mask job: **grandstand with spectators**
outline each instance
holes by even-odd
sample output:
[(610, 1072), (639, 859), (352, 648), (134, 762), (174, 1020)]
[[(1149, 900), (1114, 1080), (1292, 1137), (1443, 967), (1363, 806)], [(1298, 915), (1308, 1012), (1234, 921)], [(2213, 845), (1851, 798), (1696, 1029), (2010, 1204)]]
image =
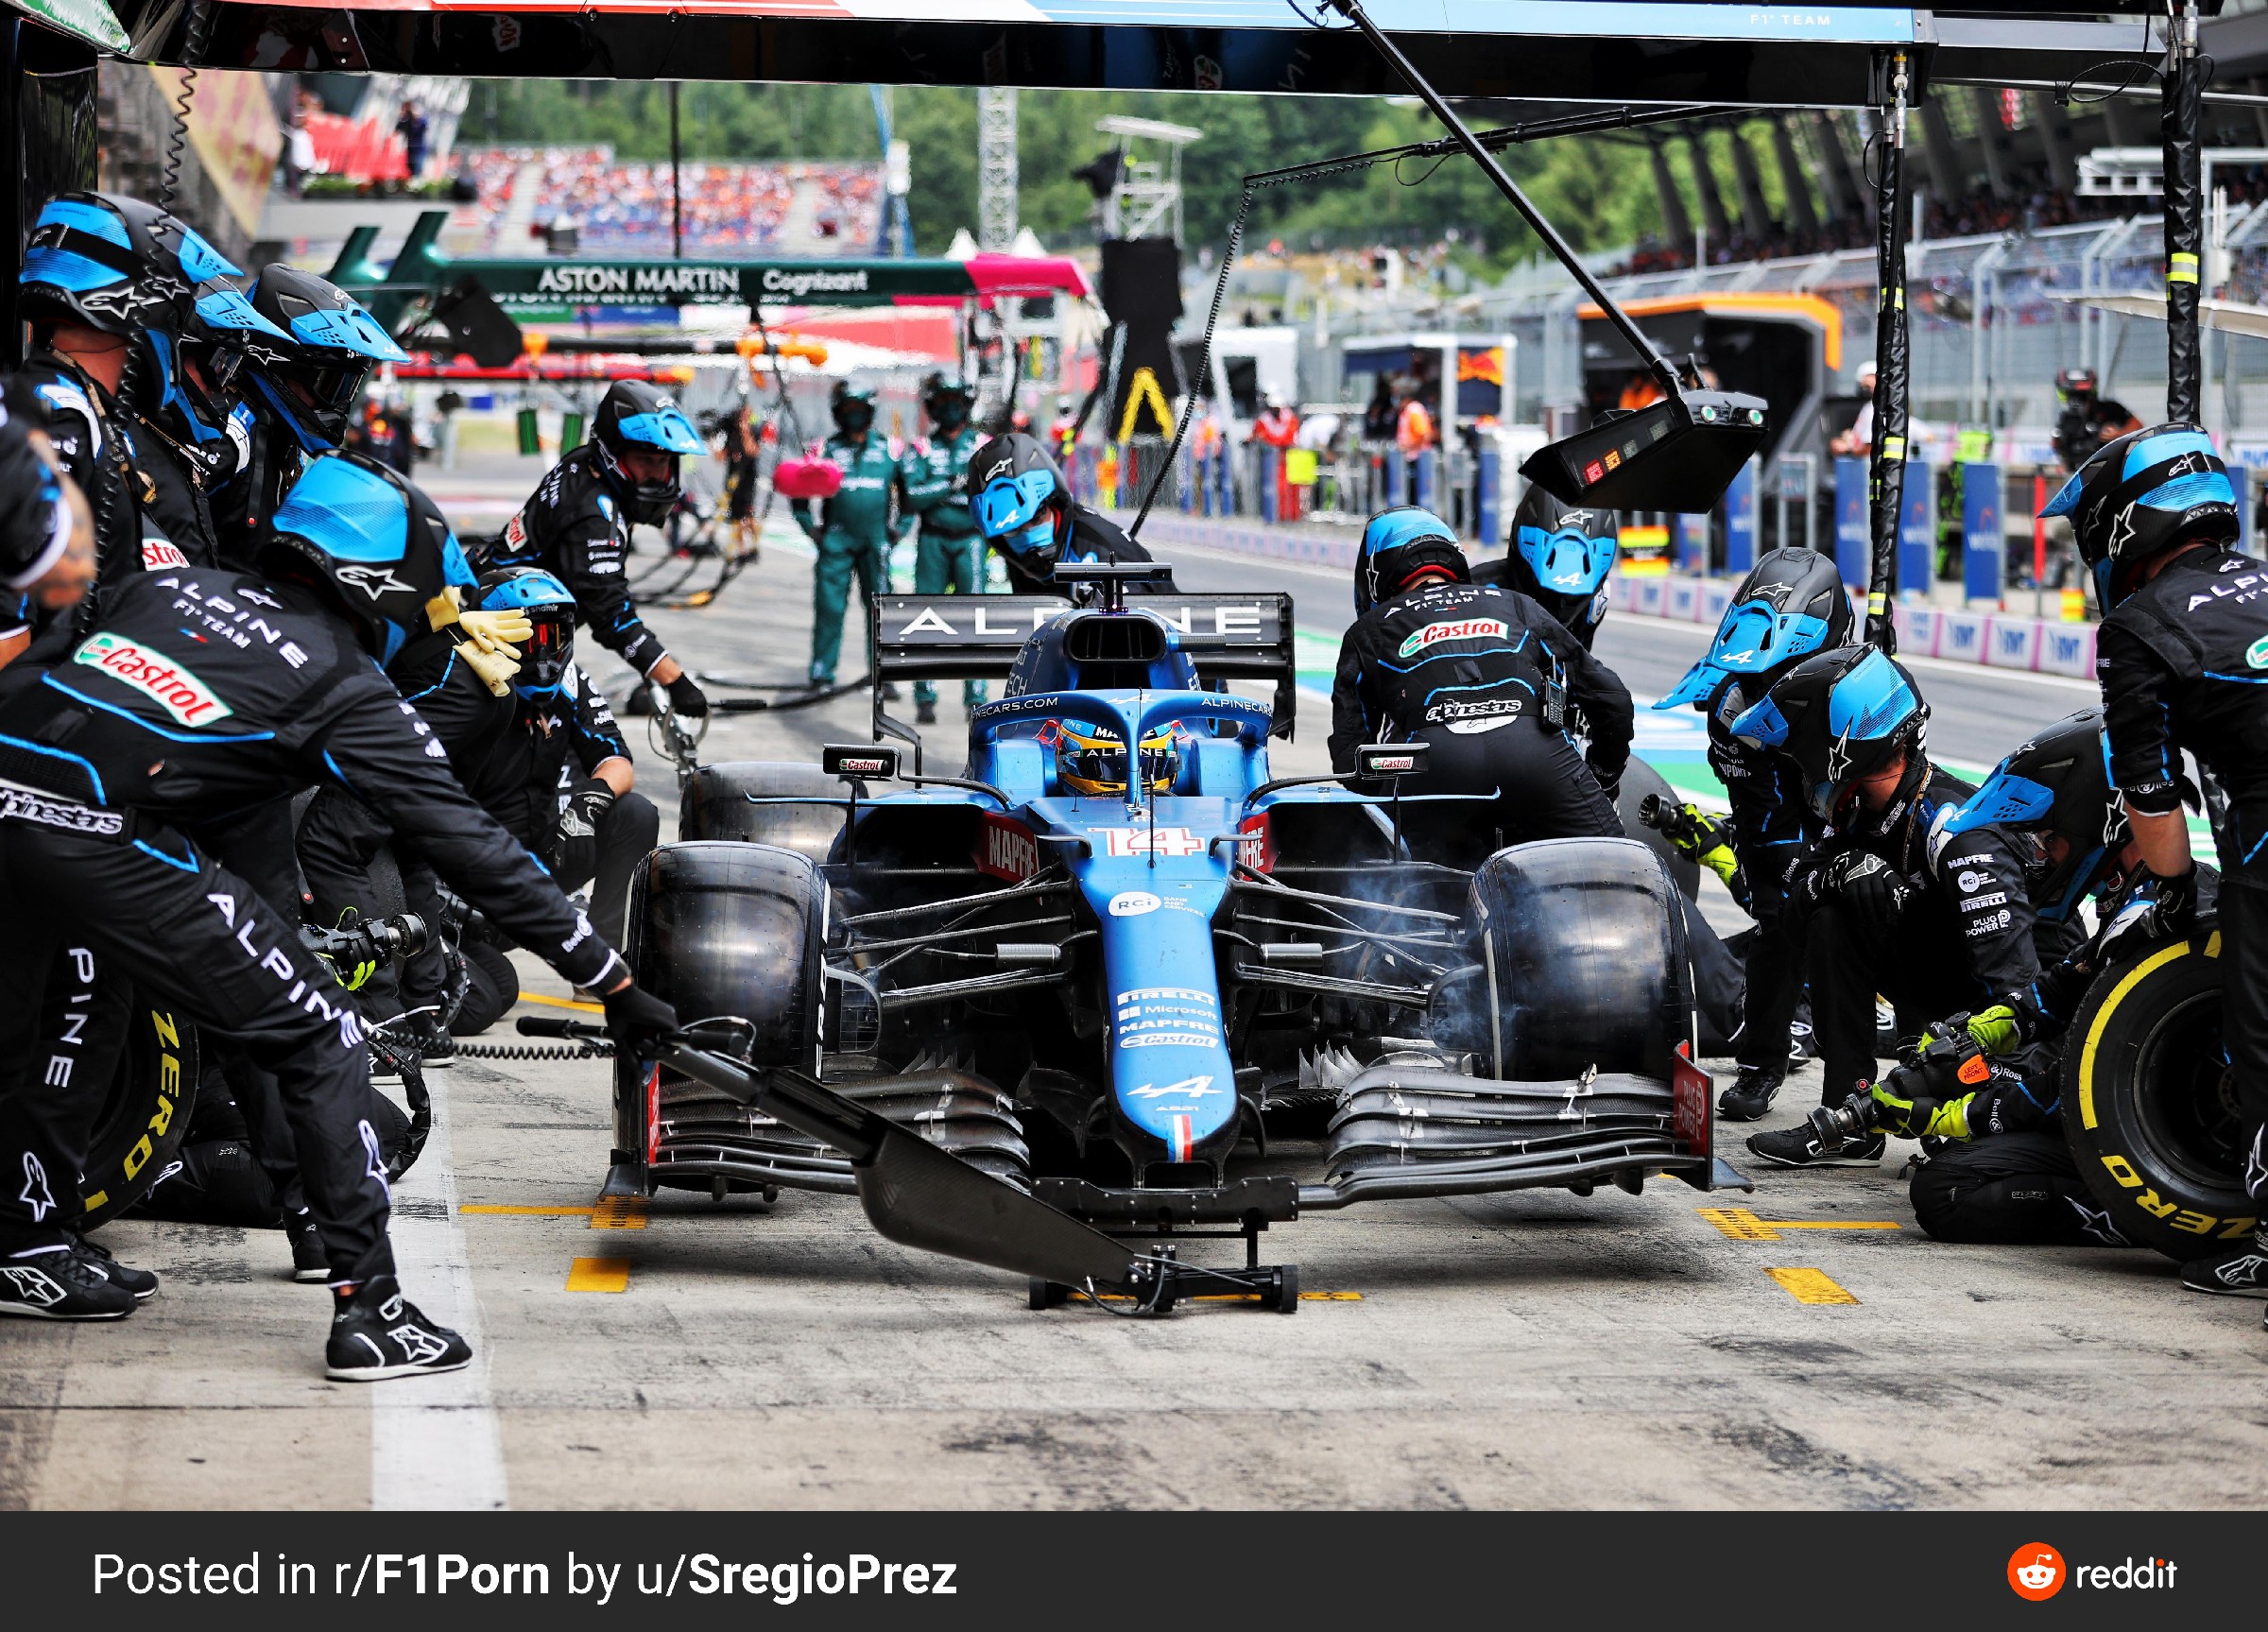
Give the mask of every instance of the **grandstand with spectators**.
[[(618, 162), (610, 146), (514, 146), (458, 149), (459, 173), (475, 186), (490, 254), (540, 253), (543, 235), (558, 219), (575, 220), (585, 251), (664, 254), (673, 247), (670, 176), (667, 162)], [(884, 187), (880, 164), (869, 163), (690, 161), (680, 163), (679, 181), (685, 249), (695, 253), (771, 252), (799, 256), (870, 252), (880, 235)]]

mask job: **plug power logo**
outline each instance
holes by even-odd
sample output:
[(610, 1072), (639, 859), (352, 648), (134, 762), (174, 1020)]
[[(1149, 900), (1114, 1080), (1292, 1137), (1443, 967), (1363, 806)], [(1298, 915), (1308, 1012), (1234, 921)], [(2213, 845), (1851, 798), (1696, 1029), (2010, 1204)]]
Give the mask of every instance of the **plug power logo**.
[(2009, 1560), (2007, 1574), (2010, 1586), (2019, 1597), (2033, 1601), (2043, 1601), (2055, 1595), (2063, 1587), (2067, 1572), (2064, 1559), (2057, 1550), (2044, 1543), (2032, 1543), (2018, 1548)]

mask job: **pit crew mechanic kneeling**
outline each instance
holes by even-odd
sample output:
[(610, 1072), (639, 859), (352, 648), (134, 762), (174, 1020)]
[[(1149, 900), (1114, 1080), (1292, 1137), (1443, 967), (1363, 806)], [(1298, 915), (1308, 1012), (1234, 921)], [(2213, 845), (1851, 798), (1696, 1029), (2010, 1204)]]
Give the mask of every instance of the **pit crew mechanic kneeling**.
[(423, 1318), (397, 1288), (387, 1228), (389, 1202), (377, 1139), (368, 1121), (368, 1057), (352, 1005), (323, 964), (299, 943), (297, 902), (277, 903), (211, 859), (196, 841), (200, 830), (228, 832), (243, 812), (324, 781), (352, 786), (422, 850), (452, 885), (574, 982), (606, 990), (610, 1024), (632, 1044), (676, 1023), (669, 1007), (633, 986), (618, 956), (515, 842), (462, 791), (425, 725), (373, 666), (428, 623), (427, 605), (472, 576), (454, 536), (431, 502), (388, 470), (348, 455), (317, 459), (278, 511), (258, 575), (208, 568), (164, 568), (118, 585), (85, 641), (0, 705), (0, 776), (43, 796), (11, 804), (0, 830), (0, 982), (29, 1000), (0, 1005), (0, 1170), (24, 1180), (0, 1185), (0, 1311), (53, 1318), (116, 1319), (133, 1304), (72, 1237), (84, 1151), (68, 1145), (84, 1123), (68, 1084), (51, 1083), (27, 1047), (56, 949), (68, 935), (239, 1045), (279, 1077), (307, 1197), (332, 1266), (335, 1306), (326, 1373), (356, 1382), (463, 1366), (470, 1346)]
[[(1875, 1002), (1878, 992), (1892, 1000), (1902, 1037), (1918, 1035), (1927, 1022), (1956, 1012), (1979, 1010), (2037, 980), (2040, 971), (2019, 844), (2005, 830), (1988, 825), (1952, 833), (1947, 819), (1976, 789), (1935, 767), (1924, 748), (1928, 711), (1909, 672), (1873, 646), (1848, 646), (1807, 658), (1732, 724), (1733, 734), (1791, 758), (1804, 799), (1826, 831), (1786, 892), (1803, 935), (1815, 1039), (1823, 1058), (1822, 1103), (1831, 1108), (1870, 1093), (1876, 1078)], [(1779, 1165), (1874, 1165), (1886, 1146), (1879, 1131), (1829, 1149), (1808, 1123), (1748, 1138), (1751, 1152)]]
[[(2219, 784), (2229, 801), (2215, 833), (2222, 865), (2218, 906), (2224, 997), (2222, 1030), (2237, 1108), (2250, 1134), (2242, 1180), (2259, 1213), (2268, 1213), (2268, 564), (2239, 552), (2234, 486), (2207, 435), (2192, 425), (2167, 423), (2105, 443), (2077, 470), (2042, 514), (2070, 516), (2080, 553), (2092, 571), (2105, 612), (2097, 648), (2113, 780), (2122, 794), (2170, 934), (2185, 934), (2195, 917), (2195, 868), (2180, 798), (2180, 755), (2186, 748)], [(2250, 1242), (2184, 1266), (2183, 1285), (2200, 1292), (2268, 1297), (2268, 1221), (2261, 1221)]]
[[(1361, 541), (1353, 584), (1357, 618), (1344, 635), (1332, 695), (1332, 764), (1342, 774), (1354, 770), (1358, 746), (1376, 741), (1422, 741), (1431, 746), (1428, 770), (1403, 783), (1401, 795), (1480, 795), (1480, 799), (1405, 803), (1400, 814), (1414, 850), (1454, 866), (1473, 867), (1501, 845), (1556, 836), (1623, 836), (1612, 796), (1628, 758), (1635, 712), (1628, 690), (1543, 608), (1516, 591), (1471, 583), (1467, 558), (1447, 524), (1421, 507), (1404, 506), (1372, 517)], [(1564, 730), (1569, 705), (1581, 708), (1592, 731), (1588, 760), (1578, 754)]]
[[(1003, 559), (1014, 593), (1025, 594), (1063, 594), (1064, 587), (1052, 581), (1057, 563), (1139, 563), (1152, 560), (1148, 551), (1102, 515), (1074, 502), (1060, 469), (1035, 438), (1013, 432), (987, 442), (970, 460), (967, 480), (971, 511), (978, 531)], [(1171, 591), (1170, 579), (1128, 587), (1138, 591)]]

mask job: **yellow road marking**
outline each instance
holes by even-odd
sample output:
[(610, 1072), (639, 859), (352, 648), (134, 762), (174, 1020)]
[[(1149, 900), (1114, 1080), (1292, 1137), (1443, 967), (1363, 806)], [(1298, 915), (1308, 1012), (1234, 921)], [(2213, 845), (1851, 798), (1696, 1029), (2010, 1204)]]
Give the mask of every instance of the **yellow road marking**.
[(644, 1229), (647, 1226), (647, 1203), (644, 1197), (602, 1197), (590, 1211), (590, 1228), (593, 1229)]
[(565, 1284), (567, 1292), (602, 1293), (621, 1293), (627, 1291), (629, 1279), (629, 1260), (618, 1258), (577, 1258), (573, 1261)]
[(1299, 1294), (1301, 1301), (1313, 1300), (1321, 1301), (1357, 1301), (1363, 1299), (1364, 1295), (1358, 1292), (1345, 1291), (1313, 1291)]
[(474, 1205), (460, 1205), (460, 1214), (548, 1216), (589, 1216), (595, 1210), (590, 1206), (548, 1206)]
[(1704, 1208), (1696, 1210), (1700, 1215), (1731, 1240), (1767, 1241), (1779, 1239), (1778, 1232), (1784, 1230), (1899, 1229), (1901, 1226), (1896, 1221), (1812, 1220), (1808, 1221), (1761, 1220), (1751, 1210), (1740, 1208)]
[(1812, 1305), (1857, 1305), (1860, 1300), (1821, 1270), (1809, 1267), (1766, 1268), (1768, 1275), (1800, 1303)]
[(592, 1013), (604, 1014), (603, 1005), (579, 1000), (564, 999), (524, 991), (520, 994), (520, 1002)]

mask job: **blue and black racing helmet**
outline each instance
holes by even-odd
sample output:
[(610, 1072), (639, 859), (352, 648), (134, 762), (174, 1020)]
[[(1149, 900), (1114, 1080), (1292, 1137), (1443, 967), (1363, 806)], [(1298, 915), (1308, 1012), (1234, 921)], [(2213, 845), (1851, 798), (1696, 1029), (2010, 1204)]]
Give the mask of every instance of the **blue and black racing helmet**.
[[(602, 400), (593, 422), (592, 440), (599, 455), (599, 469), (631, 522), (650, 525), (664, 523), (680, 495), (678, 458), (701, 453), (705, 446), (696, 427), (671, 396), (656, 386), (643, 381), (618, 381)], [(668, 476), (662, 481), (634, 479), (620, 462), (627, 455), (669, 455)]]
[(134, 198), (93, 192), (71, 192), (48, 199), (34, 224), (19, 276), (19, 316), (32, 323), (76, 323), (112, 335), (133, 336), (148, 331), (178, 335), (192, 318), (198, 286), (242, 274), (199, 234), (171, 214)]
[(1620, 548), (1618, 513), (1613, 510), (1570, 507), (1539, 486), (1531, 482), (1515, 512), (1507, 558), (1496, 581), (1538, 601), (1588, 647), (1608, 610), (1604, 588)]
[(977, 450), (967, 469), (965, 480), (972, 518), (981, 536), (1031, 575), (1043, 577), (1060, 557), (1070, 530), (1071, 495), (1060, 468), (1037, 439), (1022, 432), (995, 437)]
[(1854, 616), (1834, 559), (1813, 550), (1790, 546), (1768, 553), (1743, 580), (1726, 610), (1709, 651), (1654, 708), (1667, 709), (1688, 704), (1706, 708), (1728, 676), (1742, 676), (1745, 696), (1760, 697), (1777, 679), (1805, 658), (1849, 644), (1854, 635)]
[(253, 307), (284, 335), (281, 346), (248, 338), (242, 348), (244, 363), (263, 405), (285, 425), (303, 452), (311, 455), (330, 451), (343, 440), (355, 404), (374, 369), (381, 364), (407, 362), (409, 357), (373, 316), (346, 292), (323, 278), (278, 263), (263, 267), (249, 293)]
[(1383, 510), (1369, 520), (1359, 546), (1354, 577), (1354, 602), (1358, 617), (1400, 593), (1429, 573), (1446, 581), (1470, 582), (1470, 564), (1452, 528), (1432, 511), (1414, 505)]
[(173, 434), (194, 447), (205, 463), (207, 482), (225, 480), (240, 464), (245, 451), (230, 435), (230, 419), (242, 396), (242, 364), (246, 348), (270, 350), (289, 344), (286, 337), (230, 283), (214, 283), (198, 291), (190, 318), (177, 333), (146, 329), (138, 337), (144, 352), (143, 402), (153, 403)]
[(2094, 575), (2101, 607), (2107, 612), (2138, 587), (2138, 565), (2177, 545), (2200, 540), (2231, 545), (2239, 538), (2236, 494), (2225, 465), (2206, 433), (2194, 424), (2170, 423), (2127, 434), (2103, 445), (2079, 467), (2039, 513), (2043, 517), (2069, 516), (2081, 555)]
[(1929, 711), (1910, 673), (1872, 645), (1857, 645), (1830, 650), (1803, 660), (1776, 681), (1767, 694), (1734, 721), (1730, 730), (1737, 737), (1783, 753), (1796, 764), (1807, 801), (1813, 813), (1833, 826), (1844, 826), (1857, 784), (1881, 772), (1902, 753), (1908, 761), (1899, 794), (1907, 796), (1926, 772), (1925, 737)]
[(2104, 710), (2097, 706), (2075, 713), (2046, 728), (2001, 762), (1979, 790), (1946, 819), (1946, 831), (1956, 833), (1985, 826), (2000, 826), (2021, 838), (2028, 895), (2041, 919), (2060, 922), (2100, 884), (2121, 870), (2120, 854), (2133, 834), (2123, 799), (2111, 782)]
[(560, 580), (546, 571), (531, 567), (509, 567), (481, 575), (478, 607), (486, 610), (519, 610), (528, 618), (534, 631), (523, 644), (519, 670), (512, 688), (524, 699), (558, 697), (573, 655), (576, 611), (575, 599)]
[(431, 627), (427, 607), (448, 588), (475, 589), (478, 581), (448, 522), (427, 495), (389, 467), (357, 453), (336, 452), (313, 459), (278, 507), (263, 554), (273, 571), (321, 587), (356, 626), (361, 641), (382, 665), (391, 661), (408, 640)]

